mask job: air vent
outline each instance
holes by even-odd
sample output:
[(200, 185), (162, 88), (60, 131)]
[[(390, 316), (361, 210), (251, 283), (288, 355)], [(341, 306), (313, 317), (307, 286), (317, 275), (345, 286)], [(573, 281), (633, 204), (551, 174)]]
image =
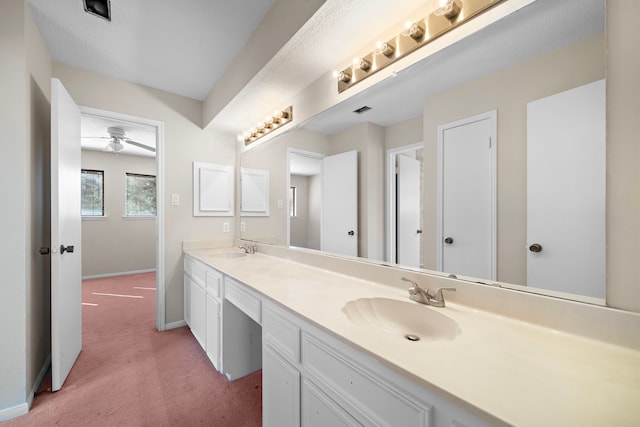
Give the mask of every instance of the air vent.
[(111, 21), (110, 0), (83, 0), (84, 10), (88, 13), (102, 18), (108, 21)]
[(363, 106), (353, 111), (354, 113), (361, 114), (372, 109), (371, 107), (367, 106)]

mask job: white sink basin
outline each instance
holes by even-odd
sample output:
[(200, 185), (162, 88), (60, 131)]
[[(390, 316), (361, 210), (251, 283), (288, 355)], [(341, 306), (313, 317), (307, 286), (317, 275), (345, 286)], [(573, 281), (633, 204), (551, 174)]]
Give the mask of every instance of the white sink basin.
[(427, 340), (454, 340), (461, 332), (459, 326), (454, 320), (436, 310), (447, 310), (431, 308), (412, 301), (403, 301), (385, 298), (362, 298), (350, 301), (342, 308), (343, 312), (352, 322), (374, 330), (382, 330), (405, 338), (410, 341)]
[(209, 257), (214, 258), (237, 258), (246, 256), (247, 254), (243, 252), (222, 252), (218, 253), (210, 254)]

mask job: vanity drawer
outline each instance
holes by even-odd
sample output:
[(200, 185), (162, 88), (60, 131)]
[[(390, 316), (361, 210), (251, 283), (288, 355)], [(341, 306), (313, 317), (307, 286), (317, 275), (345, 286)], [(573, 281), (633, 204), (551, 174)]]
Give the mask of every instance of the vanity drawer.
[(261, 325), (261, 299), (247, 288), (246, 286), (228, 277), (225, 277), (225, 299), (232, 303), (252, 319)]
[(303, 332), (302, 341), (302, 355), (304, 368), (317, 379), (331, 395), (335, 394), (337, 398), (349, 413), (364, 424), (425, 427), (430, 427), (433, 408), (429, 405), (422, 405), (373, 374), (361, 369), (358, 363), (341, 353), (315, 339)]
[(271, 307), (265, 305), (263, 308), (262, 318), (263, 336), (267, 340), (277, 349), (279, 354), (289, 359), (290, 362), (298, 363), (300, 360), (300, 327), (296, 325), (291, 321), (283, 316)]
[(215, 270), (208, 268), (206, 271), (206, 285), (207, 293), (220, 298), (221, 294), (221, 288), (223, 277), (221, 273)]
[(195, 260), (187, 256), (184, 260), (184, 270), (187, 275), (199, 285), (204, 288), (206, 285), (206, 267), (202, 264)]

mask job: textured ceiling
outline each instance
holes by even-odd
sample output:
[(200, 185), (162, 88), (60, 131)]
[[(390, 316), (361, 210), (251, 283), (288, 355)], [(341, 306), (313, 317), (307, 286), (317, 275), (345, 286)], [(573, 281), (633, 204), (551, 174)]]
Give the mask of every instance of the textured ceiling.
[(239, 51), (245, 44), (275, 0), (111, 0), (112, 22), (84, 12), (82, 0), (28, 0), (38, 27), (53, 60), (99, 73), (145, 85), (194, 99), (203, 100)]
[[(605, 0), (539, 0), (521, 10), (402, 71), (395, 78), (387, 79), (313, 118), (303, 127), (332, 135), (364, 121), (386, 127), (421, 115), (425, 98), (436, 93), (552, 50), (559, 48), (604, 31), (605, 21)], [(373, 108), (360, 116), (352, 112), (365, 105)]]

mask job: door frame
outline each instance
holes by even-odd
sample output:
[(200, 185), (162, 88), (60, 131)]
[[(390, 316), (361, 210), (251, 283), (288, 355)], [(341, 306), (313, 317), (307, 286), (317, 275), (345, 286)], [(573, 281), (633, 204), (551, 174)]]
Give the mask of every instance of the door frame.
[[(385, 259), (389, 262), (395, 262), (396, 254), (396, 241), (397, 237), (396, 232), (396, 183), (397, 179), (395, 166), (396, 156), (404, 152), (413, 151), (418, 149), (422, 149), (424, 154), (424, 141), (415, 143), (394, 148), (387, 150), (386, 171), (386, 196), (387, 200), (386, 207), (386, 248)], [(422, 193), (419, 198), (422, 200)], [(422, 265), (422, 258), (419, 263)]]
[(437, 266), (439, 271), (443, 271), (443, 225), (444, 217), (443, 212), (444, 206), (443, 202), (444, 192), (443, 168), (444, 162), (443, 143), (444, 145), (444, 132), (449, 129), (466, 125), (484, 120), (490, 120), (491, 162), (491, 187), (490, 191), (491, 203), (491, 215), (492, 219), (491, 224), (492, 229), (491, 232), (492, 239), (491, 246), (491, 278), (483, 278), (490, 280), (497, 280), (497, 147), (498, 143), (497, 138), (497, 110), (492, 110), (487, 112), (461, 119), (456, 121), (437, 126), (437, 236), (438, 240), (437, 249)]
[[(289, 147), (287, 148), (286, 169), (286, 179), (285, 181), (286, 187), (284, 192), (286, 201), (285, 206), (286, 210), (285, 214), (286, 222), (286, 246), (290, 248), (290, 216), (289, 214), (290, 210), (289, 191), (291, 183), (290, 177), (291, 175), (290, 171), (291, 157), (292, 154), (320, 160), (328, 155), (325, 154)], [(321, 229), (322, 227), (322, 221), (321, 223)]]
[(164, 145), (164, 122), (132, 115), (105, 110), (92, 107), (79, 105), (81, 114), (88, 114), (116, 120), (121, 120), (154, 127), (156, 128), (156, 155), (155, 159), (156, 167), (156, 202), (157, 206), (156, 225), (156, 325), (157, 331), (164, 331), (166, 328), (166, 323), (165, 308), (166, 304), (165, 293), (166, 288), (165, 271), (165, 212), (165, 168)]

